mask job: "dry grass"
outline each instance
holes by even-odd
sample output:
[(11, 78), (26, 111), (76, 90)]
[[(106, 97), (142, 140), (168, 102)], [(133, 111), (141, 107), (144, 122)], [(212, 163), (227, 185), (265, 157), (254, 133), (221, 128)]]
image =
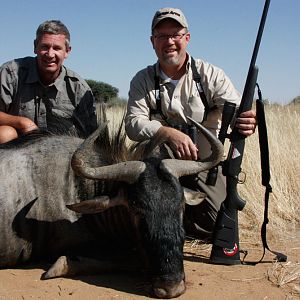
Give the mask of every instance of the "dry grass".
[[(299, 157), (300, 141), (299, 137), (300, 127), (300, 113), (299, 106), (291, 105), (287, 106), (270, 105), (266, 107), (266, 120), (268, 128), (270, 160), (271, 172), (271, 184), (273, 191), (270, 196), (269, 213), (268, 237), (278, 239), (283, 235), (288, 235), (291, 231), (291, 229), (296, 228), (300, 220), (300, 208), (298, 195), (300, 188), (300, 164)], [(242, 168), (247, 173), (247, 178), (245, 183), (239, 187), (240, 194), (247, 202), (245, 209), (240, 213), (241, 239), (260, 239), (260, 227), (263, 220), (264, 200), (264, 188), (261, 184), (260, 157), (259, 153), (258, 134), (256, 134), (247, 139)]]
[[(299, 157), (300, 141), (299, 137), (300, 127), (300, 104), (283, 106), (273, 105), (266, 106), (266, 119), (268, 130), (271, 174), (271, 184), (273, 191), (270, 196), (269, 209), (269, 225), (267, 226), (268, 240), (270, 242), (287, 241), (288, 245), (299, 244), (300, 205), (299, 202), (300, 180), (300, 162)], [(247, 175), (247, 179), (244, 185), (240, 186), (240, 193), (247, 202), (245, 209), (240, 214), (240, 239), (243, 241), (260, 242), (260, 227), (263, 221), (264, 201), (264, 189), (261, 185), (260, 162), (258, 138), (257, 134), (247, 139), (246, 148), (243, 164), (243, 168)], [(289, 294), (298, 298), (300, 295), (300, 262), (295, 262), (289, 261), (286, 263), (275, 262), (268, 271), (268, 279), (274, 284), (281, 287), (286, 285), (289, 290)]]
[(268, 280), (272, 282), (274, 284), (279, 287), (281, 287), (285, 285), (288, 285), (290, 292), (293, 296), (300, 296), (300, 263), (295, 263), (289, 262), (285, 263), (281, 263), (275, 262), (272, 266), (268, 271)]

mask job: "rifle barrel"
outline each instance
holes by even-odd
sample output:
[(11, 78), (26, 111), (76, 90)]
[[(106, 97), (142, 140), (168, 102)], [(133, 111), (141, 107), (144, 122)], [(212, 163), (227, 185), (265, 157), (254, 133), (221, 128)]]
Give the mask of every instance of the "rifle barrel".
[(249, 82), (253, 77), (252, 71), (256, 68), (255, 65), (261, 41), (264, 28), (267, 16), (270, 3), (270, 0), (266, 0), (265, 3), (257, 35), (253, 51), (249, 68), (247, 75), (246, 81), (242, 97), (242, 100), (239, 108), (238, 115), (243, 112), (248, 110), (251, 109), (252, 104), (252, 102), (250, 108), (249, 105), (245, 107), (246, 101), (242, 101), (245, 99), (248, 99), (246, 94), (244, 94), (248, 92), (248, 86), (251, 85)]
[(266, 0), (265, 3), (261, 19), (258, 31), (254, 48), (251, 61), (250, 64), (249, 70), (255, 66), (257, 56), (261, 40), (265, 24), (269, 7), (270, 3), (270, 0)]

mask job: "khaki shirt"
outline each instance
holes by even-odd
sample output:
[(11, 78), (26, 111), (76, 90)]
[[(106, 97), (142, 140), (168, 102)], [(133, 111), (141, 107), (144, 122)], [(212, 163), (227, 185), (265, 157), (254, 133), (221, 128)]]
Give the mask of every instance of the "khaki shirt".
[[(160, 114), (150, 115), (150, 109), (156, 109), (155, 86), (154, 78), (156, 74), (160, 75), (160, 86), (159, 90), (161, 101), (161, 109), (169, 124), (176, 125), (183, 125), (188, 123), (186, 117), (188, 115), (200, 123), (202, 123), (205, 109), (192, 74), (191, 63), (191, 58), (189, 57), (186, 71), (175, 87), (168, 79), (164, 81), (161, 77), (158, 62), (153, 66), (149, 66), (136, 74), (130, 84), (129, 98), (125, 123), (126, 132), (131, 139), (137, 141), (141, 141), (152, 138), (161, 126), (167, 124)], [(202, 124), (217, 136), (221, 125), (221, 120), (223, 107), (225, 100), (239, 105), (241, 99), (241, 95), (235, 88), (230, 80), (221, 69), (199, 59), (195, 60), (197, 70), (200, 74), (203, 87), (210, 109), (207, 119)], [(200, 158), (206, 157), (210, 152), (210, 148), (208, 143), (202, 135), (198, 134), (196, 141), (199, 151)]]
[(86, 82), (82, 79), (74, 72), (63, 66), (60, 74), (53, 84), (45, 86), (41, 83), (38, 75), (36, 58), (32, 57), (26, 57), (13, 60), (4, 64), (0, 68), (0, 111), (10, 114), (22, 116), (29, 118), (35, 122), (39, 128), (47, 129), (56, 132), (63, 132), (67, 131), (76, 133), (85, 138), (97, 128), (96, 120), (94, 98), (90, 89)]

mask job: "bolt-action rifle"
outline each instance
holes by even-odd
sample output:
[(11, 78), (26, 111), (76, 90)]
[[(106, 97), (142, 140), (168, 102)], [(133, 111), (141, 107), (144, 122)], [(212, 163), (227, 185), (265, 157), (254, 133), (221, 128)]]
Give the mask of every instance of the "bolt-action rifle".
[[(233, 104), (226, 102), (224, 106), (222, 121), (222, 126), (219, 137), (223, 144), (226, 137), (230, 139), (230, 147), (227, 158), (223, 163), (222, 168), (223, 175), (226, 176), (226, 197), (221, 206), (219, 213), (218, 213), (213, 235), (213, 245), (210, 258), (212, 263), (227, 264), (227, 265), (240, 264), (239, 244), (238, 221), (238, 211), (242, 210), (246, 203), (238, 194), (237, 189), (237, 185), (239, 182), (239, 175), (241, 171), (241, 165), (243, 156), (246, 137), (238, 132), (238, 128), (234, 127), (231, 133), (227, 136), (227, 131), (235, 111), (235, 108)], [(262, 35), (269, 6), (271, 0), (266, 0), (265, 3), (251, 60), (241, 101), (237, 114), (238, 117), (242, 112), (250, 110), (252, 106), (257, 79), (258, 73), (258, 69), (255, 64)]]

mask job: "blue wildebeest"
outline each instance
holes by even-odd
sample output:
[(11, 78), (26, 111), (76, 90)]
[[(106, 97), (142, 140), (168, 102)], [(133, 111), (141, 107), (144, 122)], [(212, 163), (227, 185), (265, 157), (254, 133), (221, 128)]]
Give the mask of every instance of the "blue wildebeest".
[[(144, 145), (145, 151), (127, 151), (127, 158), (124, 154), (124, 135), (119, 132), (113, 140), (109, 136), (107, 126), (101, 126), (85, 141), (75, 137), (36, 133), (1, 146), (0, 151), (0, 211), (1, 227), (0, 250), (0, 264), (2, 268), (21, 265), (27, 262), (52, 258), (57, 260), (54, 264), (42, 277), (44, 279), (79, 274), (84, 268), (81, 260), (73, 260), (66, 256), (86, 247), (95, 249), (104, 239), (133, 241), (140, 249), (151, 278), (153, 296), (160, 298), (174, 298), (185, 292), (185, 277), (183, 263), (184, 230), (183, 225), (184, 201), (184, 191), (179, 182), (180, 176), (193, 174), (210, 168), (219, 162), (223, 153), (222, 144), (207, 131), (203, 131), (212, 146), (212, 155), (204, 162), (187, 161), (183, 162), (175, 159), (161, 159), (161, 155), (152, 155), (157, 148), (156, 142)], [(96, 268), (94, 261), (86, 272)], [(141, 152), (144, 160), (136, 159)], [(103, 269), (107, 269), (107, 265), (102, 263)]]

